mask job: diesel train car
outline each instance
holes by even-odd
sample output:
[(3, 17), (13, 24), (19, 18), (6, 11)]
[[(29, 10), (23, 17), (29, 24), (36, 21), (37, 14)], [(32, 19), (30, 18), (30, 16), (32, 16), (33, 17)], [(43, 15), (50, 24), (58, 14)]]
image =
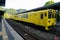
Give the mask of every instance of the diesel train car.
[(4, 13), (4, 16), (3, 17), (8, 19), (12, 19), (13, 14), (12, 16), (12, 14)]
[(39, 25), (41, 27), (42, 27), (46, 30), (50, 30), (50, 27), (54, 27), (54, 26), (56, 23), (56, 17), (55, 19), (56, 10), (52, 9), (46, 9), (46, 10), (34, 11), (27, 12), (21, 13), (17, 15), (14, 16), (13, 19), (16, 20), (24, 22), (27, 22), (32, 24)]

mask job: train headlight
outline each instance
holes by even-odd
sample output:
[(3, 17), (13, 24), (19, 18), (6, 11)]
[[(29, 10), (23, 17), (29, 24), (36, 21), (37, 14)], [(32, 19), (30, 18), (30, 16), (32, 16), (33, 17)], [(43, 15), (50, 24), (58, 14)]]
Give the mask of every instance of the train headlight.
[(50, 20), (47, 22), (52, 22)]

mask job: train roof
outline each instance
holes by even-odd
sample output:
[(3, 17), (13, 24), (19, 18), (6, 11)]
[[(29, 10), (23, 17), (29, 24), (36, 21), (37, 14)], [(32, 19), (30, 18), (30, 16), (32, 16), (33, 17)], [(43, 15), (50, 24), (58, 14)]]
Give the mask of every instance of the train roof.
[(34, 11), (43, 10), (48, 9), (52, 9), (59, 10), (60, 8), (60, 2), (56, 3), (50, 5), (37, 8), (30, 10), (23, 12), (20, 13), (24, 13)]

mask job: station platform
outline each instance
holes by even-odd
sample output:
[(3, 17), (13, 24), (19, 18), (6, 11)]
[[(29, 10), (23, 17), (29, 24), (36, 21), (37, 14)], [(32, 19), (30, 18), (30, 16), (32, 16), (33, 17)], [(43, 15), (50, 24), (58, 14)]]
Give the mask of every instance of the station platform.
[(0, 23), (0, 40), (24, 40), (12, 27), (7, 23), (5, 19), (2, 19)]
[[(2, 19), (2, 21), (0, 22), (0, 40), (25, 40), (8, 23), (5, 19)], [(53, 34), (47, 33), (46, 32), (43, 32), (38, 30), (38, 31), (35, 29), (35, 30), (32, 30), (32, 28), (29, 28), (30, 29), (31, 33), (33, 32), (35, 34), (37, 35), (39, 34), (39, 36), (36, 37), (40, 37), (41, 39), (44, 39), (45, 38), (46, 40), (51, 39), (53, 40), (57, 36)], [(57, 25), (60, 25), (60, 22)], [(60, 40), (60, 37), (57, 38)], [(59, 28), (56, 29), (60, 30)], [(26, 26), (27, 27), (27, 26)], [(60, 27), (60, 26), (59, 26)], [(26, 36), (25, 36), (26, 37)], [(42, 37), (42, 38), (41, 37)]]

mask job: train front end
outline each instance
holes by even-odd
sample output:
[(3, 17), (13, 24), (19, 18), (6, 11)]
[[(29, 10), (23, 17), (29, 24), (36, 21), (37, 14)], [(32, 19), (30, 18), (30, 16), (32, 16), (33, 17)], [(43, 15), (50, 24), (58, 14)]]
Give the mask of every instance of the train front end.
[(56, 18), (55, 17), (56, 11), (52, 9), (50, 10), (48, 10), (48, 15), (47, 26), (49, 26), (44, 29), (48, 30), (51, 30), (56, 24)]

